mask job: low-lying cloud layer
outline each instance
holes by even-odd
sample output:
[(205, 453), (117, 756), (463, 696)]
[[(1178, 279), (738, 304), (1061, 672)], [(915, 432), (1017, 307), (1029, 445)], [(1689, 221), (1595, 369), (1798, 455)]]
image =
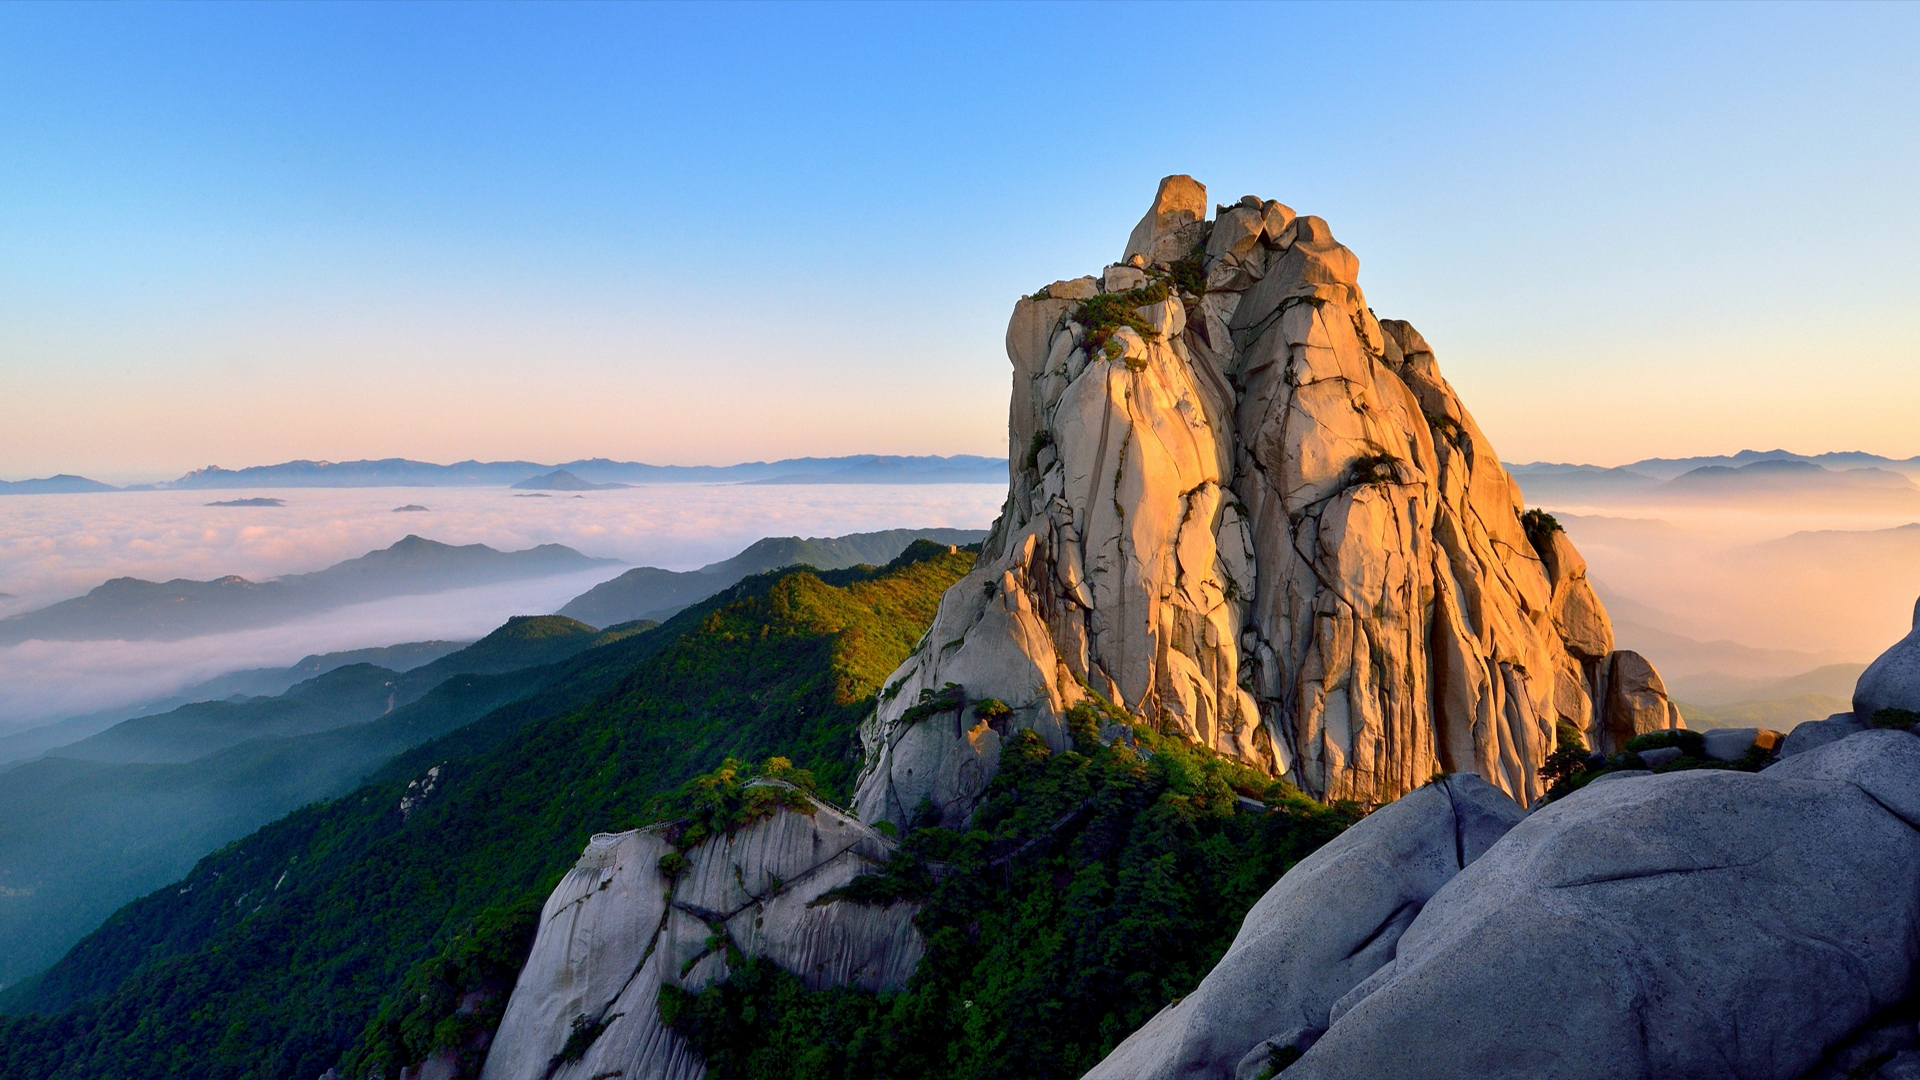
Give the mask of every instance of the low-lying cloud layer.
[[(205, 492), (164, 491), (0, 498), (0, 594), (0, 616), (82, 594), (112, 576), (207, 579), (233, 573), (256, 580), (322, 568), (417, 533), (449, 544), (482, 543), (507, 551), (550, 542), (634, 564), (686, 570), (729, 557), (759, 538), (771, 535), (828, 536), (898, 527), (986, 527), (1006, 494), (1000, 485), (806, 486), (664, 485), (536, 498), (498, 488), (301, 489), (246, 492), (285, 500), (281, 507), (208, 507)], [(478, 637), (514, 614), (547, 613), (624, 568), (610, 567), (583, 574), (360, 604), (272, 628), (172, 642), (31, 642), (0, 650), (0, 733), (58, 717), (152, 700), (226, 670), (290, 664), (306, 654), (424, 639)], [(428, 506), (427, 512), (393, 512), (408, 504)]]
[[(113, 576), (213, 578), (230, 572), (258, 579), (321, 568), (416, 533), (449, 543), (484, 543), (506, 550), (553, 542), (634, 564), (689, 569), (726, 558), (765, 535), (825, 536), (906, 526), (986, 527), (1005, 496), (1000, 485), (825, 486), (665, 485), (537, 498), (499, 488), (271, 490), (244, 494), (282, 498), (282, 507), (209, 507), (203, 491), (0, 497), (0, 594), (0, 615), (75, 596)], [(1630, 496), (1573, 500), (1562, 493), (1535, 500), (1559, 514), (1611, 600), (1623, 647), (1639, 648), (1673, 675), (1710, 670), (1751, 677), (1789, 675), (1825, 662), (1868, 660), (1907, 632), (1920, 586), (1920, 530), (1911, 507), (1899, 502), (1732, 500), (1650, 503)], [(621, 568), (586, 574), (364, 604), (268, 629), (167, 643), (29, 643), (0, 651), (0, 732), (65, 715), (150, 700), (230, 669), (288, 664), (309, 653), (435, 638), (477, 638), (513, 614), (549, 612)], [(1741, 648), (1695, 649), (1684, 641), (1731, 641)], [(430, 510), (394, 513), (410, 503)]]
[[(1714, 669), (1733, 674), (1782, 676), (1796, 673), (1779, 666), (1868, 661), (1909, 631), (1920, 583), (1920, 531), (1911, 512), (1899, 508), (1830, 510), (1721, 502), (1711, 506), (1612, 502), (1598, 505), (1547, 504), (1561, 519), (1607, 596), (1623, 647), (1640, 649), (1669, 673)], [(1734, 671), (1726, 650), (1708, 653), (1662, 639), (1673, 634), (1699, 642), (1730, 641), (1751, 649), (1793, 653), (1793, 657), (1748, 656), (1750, 670)]]

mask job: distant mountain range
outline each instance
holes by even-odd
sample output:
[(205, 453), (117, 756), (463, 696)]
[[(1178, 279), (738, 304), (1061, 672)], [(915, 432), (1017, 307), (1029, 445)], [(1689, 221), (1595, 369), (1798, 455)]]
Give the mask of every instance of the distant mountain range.
[(720, 466), (664, 466), (599, 458), (578, 460), (555, 465), (525, 461), (483, 462), (471, 460), (445, 465), (398, 458), (337, 462), (303, 460), (231, 470), (209, 465), (173, 481), (120, 488), (67, 473), (43, 479), (0, 482), (0, 494), (40, 494), (132, 490), (316, 487), (320, 488), (406, 486), (521, 486), (523, 482), (563, 472), (582, 482), (599, 486), (668, 483), (773, 483), (796, 484), (891, 483), (1005, 483), (1008, 463), (1002, 458), (963, 454), (949, 457), (856, 455), (841, 457), (810, 457)]
[(0, 494), (55, 494), (121, 490), (114, 486), (71, 474), (59, 474), (51, 477), (18, 481), (0, 481)]
[(1852, 452), (1808, 456), (1779, 451), (1743, 451), (1733, 456), (1681, 459), (1652, 459), (1618, 467), (1538, 462), (1506, 465), (1533, 504), (1563, 500), (1682, 502), (1795, 499), (1845, 503), (1871, 503), (1878, 508), (1920, 507), (1920, 485), (1913, 480), (1920, 472), (1920, 458), (1896, 460)]
[(986, 530), (931, 528), (890, 530), (831, 538), (765, 537), (732, 558), (692, 571), (679, 572), (639, 566), (580, 595), (563, 607), (558, 614), (602, 627), (637, 619), (663, 620), (751, 575), (802, 563), (824, 571), (862, 565), (886, 565), (919, 538), (954, 546), (973, 544), (986, 537)]
[[(841, 457), (808, 457), (720, 466), (663, 466), (593, 457), (554, 465), (527, 461), (466, 461), (445, 465), (399, 458), (337, 462), (303, 460), (231, 470), (209, 465), (172, 481), (121, 488), (71, 474), (19, 481), (0, 481), (0, 495), (94, 492), (129, 490), (317, 487), (321, 488), (403, 486), (507, 486), (553, 490), (585, 490), (609, 486), (667, 483), (819, 484), (906, 483), (1003, 483), (1007, 478), (1005, 459), (975, 455), (933, 456), (856, 455)], [(1616, 467), (1554, 462), (1505, 463), (1531, 495), (1537, 490), (1557, 498), (1576, 494), (1644, 492), (1703, 468), (1746, 474), (1748, 466), (1774, 462), (1802, 462), (1841, 477), (1864, 471), (1885, 471), (1910, 480), (1920, 479), (1920, 457), (1893, 459), (1860, 451), (1804, 455), (1778, 449), (1686, 458), (1651, 458)], [(558, 473), (589, 487), (544, 487), (536, 482)], [(1871, 475), (1846, 481), (1857, 487), (1883, 486)], [(1764, 468), (1745, 478), (1784, 476)]]
[(542, 577), (618, 564), (618, 560), (591, 558), (563, 545), (548, 544), (517, 552), (501, 552), (481, 544), (454, 546), (410, 535), (391, 546), (313, 573), (286, 576), (258, 583), (234, 575), (207, 582), (178, 579), (162, 583), (128, 577), (110, 580), (86, 595), (0, 620), (0, 646), (28, 640), (173, 640), (277, 623), (348, 604), (393, 596), (431, 593), (469, 586)]
[(1810, 463), (1836, 471), (1871, 467), (1891, 470), (1911, 477), (1920, 474), (1920, 456), (1904, 459), (1894, 459), (1862, 452), (1832, 452), (1813, 455), (1803, 455), (1780, 449), (1768, 451), (1743, 450), (1734, 454), (1681, 458), (1651, 458), (1616, 467), (1551, 462), (1503, 463), (1516, 474), (1549, 475), (1571, 473), (1586, 475), (1603, 474), (1634, 474), (1655, 480), (1669, 480), (1688, 472), (1707, 467), (1737, 468), (1766, 461), (1792, 461)]

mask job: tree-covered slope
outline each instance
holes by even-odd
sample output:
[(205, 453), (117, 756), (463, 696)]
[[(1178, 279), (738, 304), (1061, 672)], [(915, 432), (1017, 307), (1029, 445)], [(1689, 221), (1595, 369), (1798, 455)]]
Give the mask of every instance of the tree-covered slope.
[(983, 802), (964, 832), (931, 825), (911, 830), (889, 872), (858, 880), (846, 892), (878, 904), (911, 897), (925, 905), (916, 920), (929, 949), (905, 992), (878, 994), (845, 988), (808, 992), (797, 977), (759, 959), (739, 965), (728, 979), (695, 995), (663, 990), (662, 1013), (705, 1057), (712, 1080), (1070, 1080), (1083, 1074), (1163, 1006), (1190, 992), (1226, 951), (1247, 911), (1285, 871), (1358, 818), (1356, 806), (1322, 807), (1285, 781), (1275, 781), (1178, 737), (1136, 728), (1132, 737), (1102, 745), (1094, 735), (1102, 726), (1135, 721), (1110, 708), (1082, 705), (1071, 714), (1076, 748), (1056, 755), (1031, 730), (1014, 736)]
[(191, 704), (161, 715), (134, 718), (71, 747), (0, 773), (0, 984), (11, 984), (46, 967), (124, 903), (186, 872), (203, 855), (313, 800), (337, 795), (356, 785), (398, 753), (535, 692), (566, 670), (557, 663), (645, 628), (637, 625), (602, 632), (561, 616), (516, 617), (478, 643), (413, 671), (397, 673), (365, 663), (339, 668), (297, 685), (278, 698)]
[(798, 565), (827, 570), (888, 563), (919, 538), (943, 545), (977, 544), (986, 534), (984, 530), (926, 528), (889, 530), (827, 538), (765, 537), (731, 558), (691, 571), (672, 571), (655, 567), (636, 567), (581, 594), (562, 608), (560, 614), (601, 625), (642, 618), (663, 619), (750, 575)]
[[(62, 1010), (53, 1014), (0, 1019), (0, 1075), (11, 1077), (312, 1077), (337, 1064), (344, 1075), (386, 1072), (492, 1022), (523, 957), (539, 904), (593, 832), (631, 826), (652, 798), (732, 756), (757, 759), (780, 753), (814, 772), (826, 794), (844, 798), (859, 760), (855, 731), (882, 679), (906, 656), (933, 616), (940, 594), (971, 565), (972, 554), (919, 544), (886, 569), (777, 573), (750, 578), (651, 633), (582, 654), (537, 694), (401, 756), (359, 791), (297, 812), (202, 860), (185, 879), (126, 906), (41, 978), (8, 994), (9, 1010)], [(479, 1008), (458, 1016), (456, 1007), (470, 991), (480, 991)]]

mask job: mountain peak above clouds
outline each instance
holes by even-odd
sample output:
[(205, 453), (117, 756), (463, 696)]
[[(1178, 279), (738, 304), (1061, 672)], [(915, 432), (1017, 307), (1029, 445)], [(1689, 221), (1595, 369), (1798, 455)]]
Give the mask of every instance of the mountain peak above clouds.
[[(948, 594), (928, 640), (949, 644), (917, 654), (888, 681), (898, 687), (863, 735), (869, 756), (858, 805), (864, 818), (907, 822), (926, 798), (952, 823), (964, 820), (995, 770), (1002, 741), (1024, 727), (1067, 749), (1067, 714), (1096, 700), (1326, 797), (1387, 802), (1443, 771), (1473, 771), (1526, 802), (1542, 793), (1537, 768), (1554, 746), (1556, 719), (1568, 717), (1601, 749), (1678, 721), (1655, 672), (1636, 654), (1615, 652), (1609, 621), (1565, 532), (1523, 516), (1522, 496), (1412, 325), (1376, 318), (1358, 283), (1359, 261), (1323, 220), (1250, 195), (1208, 217), (1205, 187), (1188, 176), (1167, 177), (1114, 266), (1053, 284), (1016, 303), (1005, 341), (1014, 370), (1009, 455), (1015, 466), (1008, 503), (974, 571)], [(918, 722), (922, 699), (949, 684), (1011, 706), (1010, 718), (988, 729)]]

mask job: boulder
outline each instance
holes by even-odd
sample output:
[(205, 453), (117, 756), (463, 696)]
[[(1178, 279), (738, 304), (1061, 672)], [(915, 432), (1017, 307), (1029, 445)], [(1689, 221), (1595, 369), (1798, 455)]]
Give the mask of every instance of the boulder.
[(1663, 747), (1654, 749), (1639, 751), (1638, 756), (1649, 770), (1656, 769), (1663, 765), (1673, 762), (1683, 756), (1683, 751), (1678, 747)]
[(1392, 968), (1336, 1010), (1330, 1029), (1283, 1074), (1284, 1080), (1582, 1078), (1798, 1078), (1911, 991), (1920, 931), (1920, 739), (1898, 731), (1868, 731), (1798, 754), (1760, 773), (1703, 770), (1598, 783), (1534, 813), (1439, 891), (1400, 938)]
[(1089, 275), (1078, 278), (1058, 281), (1047, 287), (1048, 297), (1057, 300), (1082, 301), (1093, 298), (1101, 291), (1100, 279)]
[[(660, 861), (673, 850), (661, 828), (596, 836), (544, 905), (537, 934), (482, 1069), (481, 1080), (575, 1080), (619, 1076), (629, 1080), (698, 1080), (706, 1067), (680, 1037), (659, 1020), (658, 997), (663, 985), (695, 991), (728, 976), (728, 950), (770, 959), (816, 989), (849, 985), (871, 990), (901, 989), (924, 953), (924, 943), (912, 922), (916, 905), (867, 906), (821, 899), (891, 857), (893, 843), (850, 816), (815, 799), (805, 812), (786, 808), (724, 836), (712, 837), (685, 853), (686, 870), (669, 879)], [(577, 1022), (601, 1026), (600, 1033), (577, 1060), (557, 1062)]]
[(1147, 276), (1143, 270), (1134, 267), (1121, 265), (1109, 267), (1104, 271), (1102, 279), (1102, 291), (1112, 293), (1129, 291), (1143, 286), (1147, 280)]
[(1276, 1048), (1309, 1044), (1326, 1028), (1335, 1002), (1393, 958), (1398, 937), (1432, 895), (1522, 819), (1524, 811), (1503, 793), (1473, 775), (1455, 775), (1420, 788), (1367, 817), (1291, 869), (1251, 908), (1227, 953), (1194, 992), (1162, 1010), (1087, 1074), (1087, 1080), (1159, 1080), (1229, 1076), (1249, 1056), (1262, 1060)]
[(1221, 214), (1209, 237), (1205, 253), (1210, 260), (1232, 259), (1238, 263), (1253, 252), (1261, 240), (1265, 219), (1263, 212), (1256, 202), (1256, 206), (1239, 205)]
[(1289, 247), (1295, 237), (1294, 226), (1296, 215), (1291, 208), (1276, 201), (1268, 201), (1263, 204), (1263, 224), (1262, 239), (1270, 247), (1282, 249)]
[(1725, 728), (1709, 730), (1703, 733), (1703, 752), (1710, 761), (1734, 762), (1742, 759), (1755, 747), (1768, 751), (1776, 749), (1784, 738), (1779, 732), (1755, 728)]
[(1808, 720), (1794, 727), (1786, 736), (1779, 751), (1779, 756), (1784, 758), (1808, 751), (1868, 729), (1868, 725), (1858, 720), (1852, 712), (1834, 714), (1824, 720)]
[(1636, 770), (1618, 770), (1606, 773), (1589, 782), (1580, 790), (1584, 791), (1597, 785), (1637, 778), (1654, 776), (1653, 772), (1649, 769), (1638, 769)]
[(1871, 663), (1857, 681), (1853, 699), (1854, 717), (1863, 724), (1870, 724), (1875, 710), (1890, 707), (1920, 713), (1920, 601), (1916, 601), (1912, 631)]
[(1623, 650), (1612, 653), (1609, 659), (1604, 721), (1595, 744), (1608, 754), (1623, 752), (1628, 741), (1640, 735), (1683, 726), (1658, 673), (1646, 659), (1636, 652)]
[(1197, 244), (1204, 229), (1209, 207), (1205, 186), (1187, 175), (1171, 175), (1161, 181), (1153, 203), (1130, 236), (1121, 262), (1126, 263), (1135, 255), (1144, 256), (1146, 263), (1168, 263), (1183, 257)]

